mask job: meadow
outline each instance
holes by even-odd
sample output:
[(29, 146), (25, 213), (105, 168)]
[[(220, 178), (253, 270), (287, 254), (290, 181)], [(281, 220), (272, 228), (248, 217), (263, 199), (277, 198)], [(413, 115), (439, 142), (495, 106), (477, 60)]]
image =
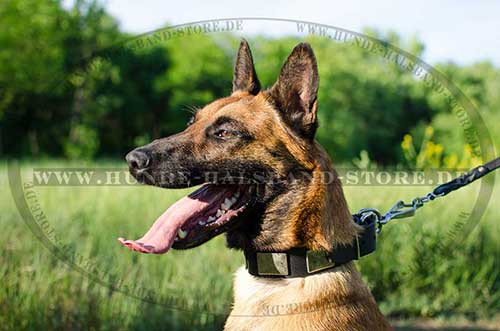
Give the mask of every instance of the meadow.
[[(453, 61), (432, 64), (446, 79), (430, 76), (410, 57), (391, 57), (393, 45), (417, 57), (427, 58), (425, 43), (415, 36), (367, 27), (362, 33), (381, 41), (375, 52), (357, 37), (348, 42), (337, 42), (319, 35), (254, 35), (250, 32), (191, 34), (136, 48), (123, 42), (153, 40), (157, 33), (133, 37), (99, 0), (78, 0), (68, 7), (60, 0), (0, 0), (0, 159), (0, 330), (220, 330), (231, 307), (233, 273), (245, 262), (241, 252), (226, 249), (223, 235), (195, 249), (158, 256), (142, 255), (127, 250), (117, 242), (117, 237), (138, 238), (167, 207), (191, 190), (166, 190), (142, 186), (37, 186), (30, 189), (29, 207), (38, 218), (38, 225), (27, 221), (29, 213), (21, 214), (9, 187), (7, 159), (20, 159), (24, 183), (31, 180), (33, 167), (126, 167), (122, 156), (134, 147), (182, 131), (196, 109), (231, 93), (234, 60), (242, 35), (250, 41), (262, 87), (272, 87), (288, 54), (298, 42), (310, 41), (316, 55), (321, 84), (318, 95), (320, 125), (316, 137), (334, 159), (347, 166), (376, 167), (463, 169), (477, 163), (476, 141), (467, 136), (476, 130), (485, 146), (500, 149), (500, 69), (490, 60), (467, 64)], [(478, 182), (420, 209), (414, 218), (396, 221), (383, 229), (375, 253), (357, 263), (383, 312), (403, 330), (435, 330), (446, 324), (448, 330), (462, 330), (452, 325), (472, 326), (472, 330), (500, 329), (500, 214), (496, 209), (500, 203), (500, 189), (497, 184), (482, 219), (468, 218), (478, 198)], [(352, 213), (366, 206), (386, 211), (399, 199), (409, 201), (432, 190), (427, 186), (344, 186)], [(446, 92), (451, 81), (467, 98), (451, 88), (453, 99)], [(430, 324), (416, 326), (415, 319), (431, 320)], [(459, 104), (465, 107), (471, 123), (465, 120)]]
[[(3, 163), (0, 169), (0, 246), (0, 329), (33, 330), (220, 330), (232, 304), (232, 273), (244, 263), (242, 253), (225, 248), (224, 237), (220, 236), (195, 249), (184, 251), (173, 251), (161, 256), (136, 254), (119, 245), (116, 238), (120, 236), (139, 237), (163, 210), (190, 190), (167, 190), (142, 186), (125, 186), (35, 187), (36, 199), (46, 216), (47, 231), (58, 236), (57, 246), (45, 247), (19, 214), (8, 187), (7, 164)], [(380, 236), (376, 253), (357, 263), (384, 313), (393, 319), (431, 318), (452, 321), (457, 319), (478, 320), (497, 320), (500, 307), (500, 220), (496, 208), (500, 200), (500, 188), (496, 186), (486, 212), (477, 226), (465, 222), (465, 216), (474, 206), (480, 184), (476, 183), (418, 210), (415, 218), (397, 221), (385, 227)], [(352, 212), (364, 207), (375, 207), (385, 211), (398, 199), (411, 200), (414, 196), (426, 194), (432, 187), (420, 186), (345, 186), (346, 195)], [(108, 167), (123, 165), (114, 161), (83, 163), (56, 161), (27, 162), (22, 163), (23, 179), (29, 181), (33, 167), (70, 166)]]

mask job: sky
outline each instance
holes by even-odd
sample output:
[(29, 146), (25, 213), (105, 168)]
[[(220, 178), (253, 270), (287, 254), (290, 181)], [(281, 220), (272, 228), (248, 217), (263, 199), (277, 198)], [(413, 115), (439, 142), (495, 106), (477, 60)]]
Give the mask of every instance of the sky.
[[(169, 25), (186, 23), (208, 19), (240, 17), (265, 17), (295, 19), (325, 24), (360, 32), (366, 27), (372, 27), (382, 31), (393, 30), (405, 38), (415, 36), (425, 44), (426, 48), (422, 60), (432, 64), (438, 62), (451, 61), (461, 64), (469, 64), (482, 60), (489, 60), (500, 67), (500, 0), (479, 0), (475, 1), (457, 0), (431, 1), (427, 0), (411, 1), (363, 1), (359, 0), (329, 1), (310, 0), (290, 1), (253, 0), (249, 1), (224, 0), (220, 1), (202, 1), (184, 0), (178, 1), (156, 0), (101, 0), (109, 12), (118, 19), (123, 30), (134, 33), (143, 33)], [(274, 24), (260, 28), (255, 25), (243, 32), (248, 34), (263, 33), (279, 36), (290, 32), (290, 25)], [(65, 5), (70, 5), (72, 0), (65, 0)]]

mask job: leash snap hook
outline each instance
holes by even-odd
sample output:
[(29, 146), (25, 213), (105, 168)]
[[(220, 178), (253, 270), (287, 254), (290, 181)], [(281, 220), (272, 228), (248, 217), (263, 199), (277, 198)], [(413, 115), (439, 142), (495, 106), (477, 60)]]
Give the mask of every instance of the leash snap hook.
[(392, 219), (399, 219), (414, 216), (415, 212), (417, 208), (423, 205), (422, 201), (418, 199), (414, 199), (411, 204), (405, 203), (403, 200), (399, 200), (396, 204), (391, 207), (388, 212), (384, 215), (385, 223)]

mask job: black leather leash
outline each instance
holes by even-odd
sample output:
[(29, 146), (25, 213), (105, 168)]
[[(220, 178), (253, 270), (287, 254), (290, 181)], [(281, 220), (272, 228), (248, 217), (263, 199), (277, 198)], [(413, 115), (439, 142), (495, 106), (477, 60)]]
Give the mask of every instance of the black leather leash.
[(492, 171), (500, 167), (500, 157), (499, 157), (483, 165), (477, 167), (473, 169), (459, 177), (451, 181), (438, 186), (433, 191), (434, 195), (439, 196), (443, 196), (476, 180), (482, 177)]
[(375, 251), (377, 234), (381, 231), (383, 225), (387, 224), (390, 220), (404, 218), (413, 216), (416, 210), (426, 203), (469, 184), (500, 167), (500, 157), (483, 165), (479, 166), (448, 182), (440, 185), (425, 196), (414, 198), (410, 204), (401, 200), (391, 207), (387, 213), (383, 215), (375, 208), (364, 208), (353, 215), (353, 220), (364, 228), (363, 232), (357, 237), (351, 245), (337, 246), (333, 252), (312, 251), (302, 247), (280, 252), (271, 252), (245, 251), (246, 266), (250, 274), (261, 277), (278, 278), (286, 278), (303, 277), (340, 266), (344, 264), (358, 259)]
[[(436, 187), (433, 191), (422, 197), (417, 197), (413, 199), (411, 203), (406, 203), (401, 200), (391, 207), (386, 214), (382, 215), (376, 209), (370, 208), (361, 209), (357, 214), (362, 218), (365, 217), (376, 217), (378, 225), (378, 232), (380, 232), (383, 225), (387, 224), (390, 220), (404, 218), (413, 216), (416, 210), (421, 207), (426, 203), (439, 197), (443, 197), (451, 192), (467, 185), (493, 171), (500, 167), (500, 157), (499, 157), (483, 165), (477, 167), (450, 181)], [(370, 215), (375, 214), (375, 216)]]

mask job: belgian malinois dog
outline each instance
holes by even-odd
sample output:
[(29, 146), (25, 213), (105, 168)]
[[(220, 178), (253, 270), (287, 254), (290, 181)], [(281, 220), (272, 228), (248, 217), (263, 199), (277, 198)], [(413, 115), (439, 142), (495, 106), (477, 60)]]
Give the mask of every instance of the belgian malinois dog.
[[(138, 252), (161, 254), (172, 248), (181, 249), (193, 248), (222, 233), (226, 233), (228, 247), (250, 252), (285, 252), (299, 247), (312, 252), (330, 252), (352, 243), (361, 228), (353, 222), (338, 177), (333, 176), (333, 180), (325, 180), (324, 173), (335, 174), (327, 153), (314, 139), (317, 126), (317, 96), (319, 80), (315, 56), (309, 44), (301, 43), (296, 46), (282, 67), (278, 79), (270, 89), (263, 90), (257, 77), (248, 43), (242, 40), (236, 59), (232, 92), (230, 96), (216, 100), (198, 110), (184, 131), (133, 150), (126, 157), (132, 175), (140, 182), (161, 187), (178, 188), (201, 185), (196, 191), (176, 202), (162, 214), (144, 236), (137, 240), (118, 239), (121, 243)], [(237, 271), (234, 283), (234, 305), (225, 325), (225, 330), (343, 330), (391, 330), (353, 263), (350, 262), (301, 277), (279, 277), (283, 265), (276, 264), (278, 277), (254, 276), (244, 266)], [(287, 311), (287, 307), (294, 307), (294, 311)]]

